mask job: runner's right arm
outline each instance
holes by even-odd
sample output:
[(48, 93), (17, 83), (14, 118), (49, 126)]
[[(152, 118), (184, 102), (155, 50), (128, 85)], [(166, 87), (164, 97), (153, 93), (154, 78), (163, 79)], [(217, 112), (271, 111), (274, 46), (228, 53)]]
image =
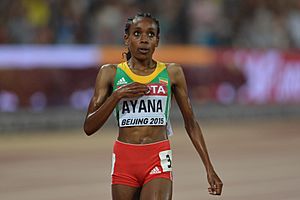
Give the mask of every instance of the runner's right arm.
[(116, 67), (113, 65), (104, 65), (100, 69), (96, 79), (94, 94), (90, 102), (84, 124), (84, 130), (87, 135), (91, 135), (101, 128), (108, 118), (121, 98), (132, 98), (141, 96), (145, 94), (148, 90), (147, 86), (143, 84), (137, 83), (132, 83), (119, 88), (113, 92), (112, 90), (113, 82), (115, 75), (116, 71)]

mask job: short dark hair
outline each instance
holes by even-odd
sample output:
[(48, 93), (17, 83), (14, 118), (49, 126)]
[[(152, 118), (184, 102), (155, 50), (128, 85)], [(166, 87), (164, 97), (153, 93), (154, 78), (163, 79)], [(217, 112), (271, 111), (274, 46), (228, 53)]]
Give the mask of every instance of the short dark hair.
[(133, 20), (140, 17), (144, 18), (148, 18), (152, 19), (155, 23), (157, 27), (157, 35), (161, 34), (160, 33), (160, 28), (159, 21), (155, 18), (149, 13), (138, 13), (133, 17), (128, 18), (126, 23), (125, 26), (125, 34), (129, 34), (129, 30), (132, 23), (133, 25)]

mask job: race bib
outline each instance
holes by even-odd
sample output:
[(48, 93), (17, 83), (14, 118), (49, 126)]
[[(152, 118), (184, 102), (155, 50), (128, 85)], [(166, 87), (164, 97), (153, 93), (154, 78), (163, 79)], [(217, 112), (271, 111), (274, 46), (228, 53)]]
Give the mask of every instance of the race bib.
[(155, 126), (166, 125), (166, 119), (165, 115), (167, 103), (167, 87), (164, 85), (156, 84), (148, 85), (149, 93), (139, 98), (133, 99), (121, 99), (118, 105), (119, 111), (119, 127), (140, 126)]
[(165, 151), (161, 151), (159, 154), (161, 166), (163, 170), (163, 172), (172, 171), (172, 152), (171, 150), (167, 150)]

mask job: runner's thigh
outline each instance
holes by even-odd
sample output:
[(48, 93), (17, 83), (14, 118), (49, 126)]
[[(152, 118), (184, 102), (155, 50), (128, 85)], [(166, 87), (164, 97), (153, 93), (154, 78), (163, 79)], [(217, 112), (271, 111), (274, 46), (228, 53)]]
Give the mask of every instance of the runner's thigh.
[(114, 185), (112, 185), (112, 199), (115, 200), (139, 200), (140, 192), (140, 188), (132, 187), (124, 185), (116, 184)]
[(140, 200), (171, 200), (172, 198), (172, 181), (168, 179), (162, 178), (157, 178), (155, 179), (154, 179), (145, 184), (142, 189), (140, 195)]

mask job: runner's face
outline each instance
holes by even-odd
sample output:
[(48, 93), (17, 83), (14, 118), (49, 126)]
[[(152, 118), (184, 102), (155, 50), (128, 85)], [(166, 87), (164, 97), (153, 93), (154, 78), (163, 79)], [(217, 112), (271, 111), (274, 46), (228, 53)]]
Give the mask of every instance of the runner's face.
[(129, 35), (126, 34), (124, 38), (125, 38), (125, 43), (127, 44), (130, 51), (133, 57), (143, 60), (147, 59), (151, 59), (155, 49), (158, 45), (159, 40), (159, 36), (157, 35), (157, 31), (158, 32), (156, 23), (150, 18), (148, 18), (144, 17), (134, 18), (133, 23), (130, 27), (129, 31)]

